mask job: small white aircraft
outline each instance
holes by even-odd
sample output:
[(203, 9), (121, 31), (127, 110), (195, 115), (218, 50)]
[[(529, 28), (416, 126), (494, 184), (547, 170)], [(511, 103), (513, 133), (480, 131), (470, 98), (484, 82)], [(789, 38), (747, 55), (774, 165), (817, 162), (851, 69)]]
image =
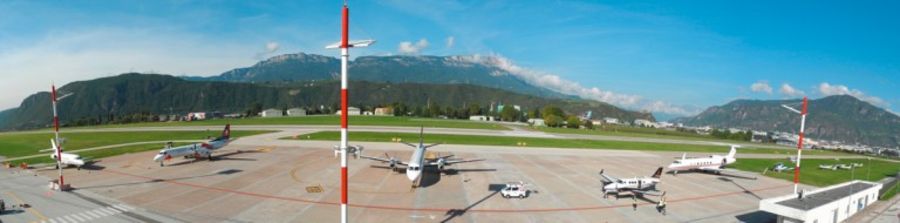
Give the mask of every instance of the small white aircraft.
[(692, 158), (687, 158), (685, 153), (679, 160), (676, 160), (668, 166), (668, 169), (672, 170), (675, 175), (680, 171), (697, 170), (719, 174), (728, 169), (723, 169), (727, 165), (736, 162), (736, 157), (735, 159), (737, 145), (732, 145), (729, 153), (725, 156), (717, 155), (712, 155), (708, 157)]
[(785, 171), (789, 171), (794, 169), (794, 167), (790, 167), (785, 165), (782, 163), (777, 163), (773, 166), (772, 170), (779, 172)]
[(206, 158), (212, 162), (212, 152), (225, 146), (231, 141), (230, 134), (230, 124), (228, 124), (223, 131), (221, 136), (218, 137), (205, 143), (198, 143), (176, 147), (168, 147), (160, 151), (153, 159), (155, 162), (159, 162), (160, 166), (164, 166), (164, 161), (172, 159), (174, 157), (182, 156), (186, 158), (197, 158), (195, 159)]
[(604, 174), (604, 170), (601, 170), (599, 174), (603, 179), (603, 188), (604, 198), (607, 194), (614, 193), (618, 199), (619, 192), (630, 192), (636, 196), (650, 195), (653, 196), (660, 196), (664, 193), (656, 189), (656, 185), (660, 182), (660, 178), (664, 167), (659, 167), (651, 177), (637, 177), (624, 179), (620, 179)]
[(836, 168), (843, 169), (853, 169), (854, 167), (850, 164), (840, 164), (836, 166), (838, 167)]
[(433, 158), (426, 158), (427, 149), (439, 145), (439, 143), (424, 145), (424, 128), (422, 128), (420, 132), (420, 141), (418, 145), (405, 142), (400, 142), (415, 149), (408, 162), (401, 161), (385, 153), (385, 158), (367, 156), (359, 154), (362, 151), (357, 150), (357, 155), (360, 157), (372, 160), (379, 161), (383, 163), (387, 163), (392, 170), (396, 170), (396, 166), (406, 166), (406, 174), (409, 180), (413, 183), (413, 187), (417, 187), (417, 182), (421, 179), (421, 175), (425, 167), (435, 166), (440, 170), (443, 170), (447, 166), (459, 163), (483, 161), (485, 159), (463, 160), (449, 159), (454, 155), (440, 156)]
[(822, 164), (818, 166), (819, 169), (828, 170), (836, 170), (838, 169), (837, 165), (832, 165)]
[[(74, 166), (80, 170), (82, 166), (86, 165), (86, 161), (79, 155), (70, 153), (63, 152), (59, 152), (60, 156), (59, 162), (56, 167), (58, 169), (62, 164), (62, 167)], [(54, 139), (50, 139), (50, 143), (52, 148), (38, 151), (40, 152), (54, 151), (50, 156), (53, 160), (57, 160), (57, 156), (58, 150), (63, 149), (58, 146)]]

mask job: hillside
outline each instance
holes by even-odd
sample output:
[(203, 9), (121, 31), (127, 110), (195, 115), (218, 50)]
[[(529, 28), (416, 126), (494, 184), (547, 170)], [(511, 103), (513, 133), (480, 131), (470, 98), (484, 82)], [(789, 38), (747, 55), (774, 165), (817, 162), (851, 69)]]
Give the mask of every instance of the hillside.
[[(816, 139), (837, 140), (849, 143), (861, 143), (876, 146), (888, 146), (892, 147), (900, 145), (900, 117), (885, 110), (848, 95), (836, 95), (809, 101), (809, 114), (807, 118), (807, 135)], [(785, 103), (799, 108), (800, 100), (737, 100), (721, 106), (714, 106), (695, 116), (676, 120), (685, 124), (695, 126), (703, 126), (707, 125), (722, 128), (733, 127), (769, 131), (798, 132), (800, 116), (780, 106)]]
[[(361, 56), (350, 62), (348, 68), (353, 80), (389, 83), (465, 84), (477, 85), (544, 97), (565, 98), (575, 98), (546, 89), (532, 85), (498, 67), (484, 63), (478, 63), (467, 57), (458, 56)], [(200, 77), (187, 77), (188, 80), (210, 80), (236, 82), (310, 81), (317, 80), (338, 80), (340, 73), (340, 62), (338, 58), (312, 54), (299, 53), (279, 55), (260, 62), (250, 67), (233, 69), (216, 76), (204, 78)]]
[[(339, 81), (321, 81), (254, 83), (242, 83), (211, 81), (191, 81), (165, 75), (131, 73), (117, 76), (70, 83), (60, 88), (61, 92), (75, 94), (59, 102), (61, 121), (65, 123), (84, 118), (107, 119), (110, 115), (117, 116), (139, 113), (154, 114), (184, 113), (198, 111), (218, 111), (226, 113), (243, 112), (257, 104), (264, 108), (317, 107), (323, 106), (337, 108), (339, 100)], [(485, 108), (493, 102), (522, 105), (526, 110), (553, 104), (567, 111), (575, 113), (591, 110), (596, 114), (630, 120), (641, 118), (654, 119), (650, 114), (627, 111), (605, 103), (578, 99), (561, 99), (545, 98), (480, 86), (460, 84), (439, 84), (351, 82), (351, 106), (370, 107), (400, 102), (412, 106), (423, 106), (428, 103), (444, 107), (460, 107), (476, 103)], [(9, 122), (0, 129), (21, 129), (47, 126), (51, 119), (49, 92), (40, 92), (27, 97), (18, 108), (8, 112)]]

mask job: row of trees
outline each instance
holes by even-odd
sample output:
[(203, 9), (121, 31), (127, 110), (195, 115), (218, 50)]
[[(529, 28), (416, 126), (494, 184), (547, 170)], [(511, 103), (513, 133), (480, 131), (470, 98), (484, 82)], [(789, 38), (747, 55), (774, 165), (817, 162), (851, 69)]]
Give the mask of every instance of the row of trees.
[(729, 130), (725, 130), (713, 129), (710, 134), (712, 136), (716, 138), (733, 140), (744, 141), (751, 141), (752, 139), (752, 132), (750, 131), (740, 131), (732, 132)]

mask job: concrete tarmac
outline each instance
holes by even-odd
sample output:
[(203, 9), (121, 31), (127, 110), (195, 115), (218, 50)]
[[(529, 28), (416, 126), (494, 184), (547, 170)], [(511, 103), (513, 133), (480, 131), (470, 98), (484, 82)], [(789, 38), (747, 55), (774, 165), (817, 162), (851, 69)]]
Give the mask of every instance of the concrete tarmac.
[[(603, 197), (598, 171), (603, 168), (608, 174), (624, 178), (650, 175), (657, 167), (667, 165), (672, 159), (672, 154), (635, 151), (583, 149), (531, 148), (442, 145), (428, 150), (434, 153), (453, 154), (458, 158), (487, 160), (480, 162), (459, 164), (424, 175), (419, 187), (414, 189), (404, 174), (393, 171), (378, 162), (362, 159), (350, 160), (349, 176), (350, 219), (355, 222), (708, 222), (765, 221), (774, 217), (757, 211), (758, 200), (790, 193), (792, 186), (789, 182), (765, 177), (753, 179), (696, 173), (664, 175), (658, 189), (666, 191), (668, 203), (667, 215), (663, 215), (655, 209), (656, 196), (637, 199), (638, 209), (632, 210), (632, 199), (626, 195), (619, 199)], [(149, 212), (158, 213), (184, 222), (333, 222), (339, 219), (339, 159), (335, 158), (332, 148), (337, 142), (276, 139), (315, 129), (303, 129), (246, 137), (238, 140), (215, 154), (219, 157), (212, 161), (176, 158), (162, 167), (151, 160), (155, 152), (128, 154), (104, 159), (97, 163), (97, 170), (87, 171), (65, 170), (70, 183), (80, 191), (87, 191)], [(412, 149), (397, 143), (351, 142), (365, 147), (364, 153), (373, 156), (388, 154), (407, 161)], [(504, 199), (496, 191), (490, 190), (490, 184), (524, 181), (536, 192), (526, 199)], [(56, 172), (40, 172), (52, 177)]]

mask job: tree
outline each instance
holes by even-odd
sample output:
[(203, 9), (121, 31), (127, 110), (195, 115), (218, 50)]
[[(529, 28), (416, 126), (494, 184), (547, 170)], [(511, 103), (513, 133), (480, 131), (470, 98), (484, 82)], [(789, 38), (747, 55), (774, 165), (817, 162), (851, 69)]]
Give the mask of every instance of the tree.
[(511, 106), (505, 106), (501, 112), (500, 111), (500, 116), (502, 121), (514, 121), (518, 120), (518, 111), (514, 108)]
[(473, 103), (468, 106), (468, 115), (470, 116), (481, 115), (484, 113), (482, 113), (480, 105), (476, 103)]
[(557, 116), (561, 118), (559, 119), (563, 119), (560, 117), (565, 117), (565, 113), (558, 107), (550, 105), (544, 107), (540, 113), (545, 120), (550, 116)]
[(558, 127), (562, 126), (563, 121), (562, 117), (554, 115), (549, 115), (551, 116), (545, 116), (544, 121), (545, 125), (546, 125), (549, 127)]
[(583, 126), (587, 129), (594, 129), (593, 123), (592, 121), (588, 119), (589, 120), (584, 120)]
[(573, 115), (568, 117), (566, 125), (568, 128), (572, 128), (575, 129), (579, 128), (581, 121), (578, 117)]
[(538, 108), (535, 108), (528, 112), (528, 118), (532, 119), (541, 118), (542, 118), (541, 114)]

